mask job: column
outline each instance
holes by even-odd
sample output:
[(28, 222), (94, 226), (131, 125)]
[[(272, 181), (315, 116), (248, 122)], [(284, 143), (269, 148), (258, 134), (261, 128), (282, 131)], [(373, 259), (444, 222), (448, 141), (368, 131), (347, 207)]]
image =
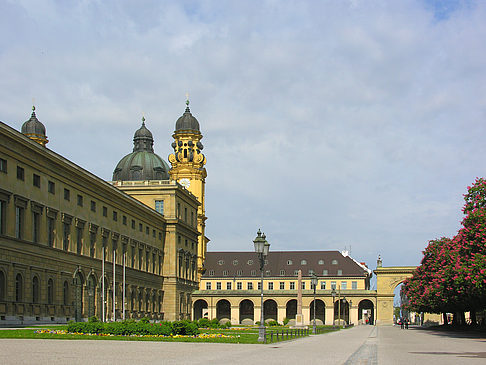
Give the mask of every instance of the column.
[(231, 319), (230, 319), (232, 324), (239, 324), (239, 317), (240, 319), (239, 312), (239, 305), (234, 305), (236, 304), (231, 303), (231, 310), (230, 315), (231, 313)]

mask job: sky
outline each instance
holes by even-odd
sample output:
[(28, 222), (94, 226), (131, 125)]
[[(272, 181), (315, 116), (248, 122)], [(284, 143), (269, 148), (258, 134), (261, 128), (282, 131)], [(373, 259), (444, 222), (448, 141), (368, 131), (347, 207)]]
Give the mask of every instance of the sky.
[(140, 1), (50, 1), (0, 0), (0, 120), (17, 129), (29, 118), (33, 102), (38, 117), (47, 128), (49, 148), (108, 181), (118, 161), (133, 150), (132, 135), (141, 125), (142, 114), (155, 139), (155, 152), (167, 160), (176, 120), (184, 112), (186, 93), (190, 95), (190, 109), (200, 123), (207, 161), (206, 198), (207, 231), (210, 251), (252, 251), (257, 229), (265, 231), (271, 250), (351, 250), (351, 256), (375, 269), (377, 256), (381, 255), (384, 265), (418, 265), (429, 240), (457, 234), (462, 218), (463, 195), (475, 179), (486, 174), (486, 1), (365, 1), (353, 0), (331, 1)]

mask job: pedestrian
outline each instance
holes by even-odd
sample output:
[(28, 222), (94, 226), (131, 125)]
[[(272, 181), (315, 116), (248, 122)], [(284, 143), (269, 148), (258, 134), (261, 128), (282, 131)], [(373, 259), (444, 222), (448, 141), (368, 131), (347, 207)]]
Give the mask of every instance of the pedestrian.
[(400, 318), (400, 321), (399, 319), (400, 323), (401, 329), (404, 329), (404, 322), (403, 318)]
[(405, 320), (405, 329), (408, 329), (409, 327), (409, 321), (407, 317)]

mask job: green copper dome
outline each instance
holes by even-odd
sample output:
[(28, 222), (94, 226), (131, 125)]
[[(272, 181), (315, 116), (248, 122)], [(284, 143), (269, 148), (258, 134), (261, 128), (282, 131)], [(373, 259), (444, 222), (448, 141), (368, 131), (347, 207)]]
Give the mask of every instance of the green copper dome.
[(122, 158), (115, 168), (113, 175), (113, 181), (128, 181), (151, 180), (169, 180), (169, 166), (161, 157), (154, 153), (153, 146), (153, 137), (151, 132), (145, 127), (145, 118), (143, 118), (141, 128), (136, 131), (133, 139), (134, 145), (133, 152)]

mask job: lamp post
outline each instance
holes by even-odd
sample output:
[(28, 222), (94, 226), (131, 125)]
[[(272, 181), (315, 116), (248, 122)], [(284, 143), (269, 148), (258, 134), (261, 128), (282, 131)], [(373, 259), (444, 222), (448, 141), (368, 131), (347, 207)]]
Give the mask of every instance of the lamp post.
[(352, 300), (350, 298), (349, 302), (348, 317), (350, 326), (352, 324), (351, 321), (350, 315), (351, 315), (352, 304)]
[(268, 255), (269, 249), (270, 244), (266, 240), (266, 236), (258, 229), (257, 236), (254, 241), (254, 245), (255, 251), (258, 255), (259, 260), (260, 264), (261, 278), (261, 312), (260, 321), (258, 342), (264, 342), (265, 340), (264, 312), (263, 301), (263, 285), (264, 271), (265, 259)]
[(333, 300), (333, 329), (335, 326), (335, 302), (336, 292), (334, 286), (331, 291), (331, 293)]
[(315, 273), (314, 274), (313, 272), (311, 281), (313, 288), (314, 293), (313, 310), (313, 334), (316, 334), (316, 289), (318, 281), (317, 277)]
[(341, 303), (340, 292), (341, 288), (339, 285), (338, 294), (338, 322), (339, 322), (338, 326), (340, 327), (341, 323)]
[(344, 325), (343, 323), (343, 328), (345, 328), (347, 322), (346, 321), (346, 305), (347, 301), (345, 297), (343, 297), (342, 303), (344, 307), (343, 314), (343, 319)]

